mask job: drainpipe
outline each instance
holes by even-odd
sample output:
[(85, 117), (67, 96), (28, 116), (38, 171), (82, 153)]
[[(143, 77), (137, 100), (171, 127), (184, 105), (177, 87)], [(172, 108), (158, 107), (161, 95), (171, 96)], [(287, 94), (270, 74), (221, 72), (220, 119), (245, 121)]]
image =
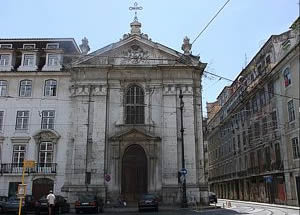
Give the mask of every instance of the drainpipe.
[(89, 92), (88, 105), (88, 109), (87, 124), (87, 134), (86, 151), (86, 157), (85, 174), (85, 180), (86, 190), (88, 193), (88, 185), (90, 182), (91, 174), (92, 173), (88, 172), (88, 162), (89, 148), (90, 140), (89, 136), (90, 138), (90, 107), (91, 99), (92, 89), (92, 85), (90, 85), (89, 88)]
[[(109, 116), (108, 110), (109, 106), (108, 107), (109, 97), (109, 89), (108, 76), (109, 70), (107, 71), (106, 84), (106, 108), (105, 125), (105, 140), (104, 157), (104, 173), (103, 177), (105, 181), (105, 174), (107, 174), (108, 168), (108, 163), (107, 159), (109, 156), (107, 155), (108, 151), (108, 124), (109, 126), (108, 122)], [(105, 205), (107, 201), (107, 188), (105, 183), (104, 181), (105, 187)]]

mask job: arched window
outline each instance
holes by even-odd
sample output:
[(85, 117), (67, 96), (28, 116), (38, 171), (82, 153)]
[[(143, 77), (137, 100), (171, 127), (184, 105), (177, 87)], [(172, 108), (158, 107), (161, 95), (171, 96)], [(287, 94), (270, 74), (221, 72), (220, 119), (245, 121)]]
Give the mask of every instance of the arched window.
[(32, 92), (32, 81), (30, 80), (23, 80), (20, 82), (19, 95), (19, 96), (24, 97), (30, 97)]
[(125, 119), (126, 124), (144, 124), (144, 92), (142, 88), (136, 85), (133, 85), (129, 87), (126, 93), (125, 103), (125, 107), (126, 111), (125, 110), (126, 116), (126, 121)]
[(47, 96), (56, 96), (56, 92), (57, 84), (56, 80), (46, 80), (45, 82), (44, 95)]

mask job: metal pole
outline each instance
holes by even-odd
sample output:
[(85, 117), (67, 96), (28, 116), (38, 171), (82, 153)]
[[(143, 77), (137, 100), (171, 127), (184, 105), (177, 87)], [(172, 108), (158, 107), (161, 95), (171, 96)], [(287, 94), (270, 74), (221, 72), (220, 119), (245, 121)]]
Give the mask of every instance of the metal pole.
[[(21, 195), (19, 203), (18, 215), (21, 215), (22, 203), (23, 199)], [(26, 169), (25, 165), (23, 165), (22, 174), (22, 186), (24, 183), (25, 169)], [(25, 194), (25, 191), (24, 192)]]
[[(180, 104), (181, 122), (181, 128), (180, 133), (181, 131), (182, 147), (182, 169), (185, 169), (185, 165), (184, 150), (184, 136), (183, 119), (183, 111), (184, 103), (182, 99), (183, 98), (182, 91), (180, 88), (180, 94), (179, 96), (180, 100)], [(184, 174), (183, 177), (183, 181), (182, 188), (183, 192), (182, 197), (182, 208), (187, 208), (187, 204), (186, 189), (186, 179)]]

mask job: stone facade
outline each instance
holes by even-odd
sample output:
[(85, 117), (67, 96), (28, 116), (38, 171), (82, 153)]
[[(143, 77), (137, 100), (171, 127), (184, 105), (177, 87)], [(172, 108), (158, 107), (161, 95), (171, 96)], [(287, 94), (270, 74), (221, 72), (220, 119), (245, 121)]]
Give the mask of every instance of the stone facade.
[(238, 76), (231, 86), (225, 88), (217, 99), (223, 99), (216, 104), (221, 107), (219, 111), (209, 119), (208, 130), (209, 176), (210, 189), (217, 193), (220, 198), (234, 199), (293, 205), (300, 205), (300, 190), (299, 163), (300, 155), (299, 130), (299, 18), (290, 30), (279, 35), (272, 35), (242, 72)]
[[(134, 200), (129, 190), (136, 185), (128, 183), (128, 177), (133, 177), (130, 169), (125, 169), (125, 159), (132, 159), (127, 156), (130, 150), (134, 148), (143, 153), (135, 156), (145, 160), (143, 168), (137, 164), (133, 164), (138, 173), (145, 176), (136, 176), (135, 180), (142, 179), (143, 183), (138, 182), (135, 194), (140, 194), (139, 183), (145, 192), (157, 193), (165, 204), (173, 204), (181, 201), (181, 186), (178, 182), (177, 173), (181, 168), (181, 149), (179, 91), (183, 91), (184, 110), (183, 117), (184, 121), (185, 161), (188, 174), (186, 178), (188, 200), (193, 199), (207, 203), (207, 188), (204, 176), (204, 162), (203, 149), (201, 95), (201, 77), (206, 64), (200, 62), (198, 58), (188, 53), (182, 54), (153, 41), (140, 31), (141, 24), (136, 20), (131, 25), (131, 33), (125, 34), (121, 40), (89, 54), (88, 42), (85, 37), (81, 46), (83, 50), (81, 56), (73, 53), (72, 61), (63, 65), (62, 69), (52, 72), (38, 71), (15, 74), (7, 71), (1, 73), (0, 80), (9, 78), (18, 86), (17, 82), (23, 75), (35, 79), (34, 93), (42, 94), (41, 82), (49, 77), (58, 81), (57, 88), (57, 99), (51, 100), (47, 98), (28, 98), (28, 108), (41, 110), (43, 106), (56, 110), (54, 129), (49, 133), (57, 135), (53, 158), (57, 163), (57, 173), (47, 177), (54, 181), (54, 191), (67, 196), (70, 202), (76, 201), (78, 193), (87, 192), (93, 193), (104, 198), (108, 201), (114, 201), (121, 195)], [(2, 151), (6, 153), (6, 161), (12, 157), (12, 149), (7, 146), (13, 145), (14, 127), (6, 127), (7, 122), (15, 122), (15, 110), (8, 107), (23, 106), (17, 94), (15, 99), (10, 98), (10, 93), (5, 97), (1, 97), (0, 110), (5, 108), (5, 114), (3, 126)], [(30, 118), (36, 126), (30, 125), (31, 132), (26, 134), (29, 143), (23, 143), (31, 146), (35, 152), (26, 151), (26, 158), (35, 160), (39, 158), (35, 145), (35, 141), (44, 142), (53, 142), (50, 135), (43, 135), (44, 129), (37, 133), (40, 123), (37, 115)], [(138, 107), (135, 102), (128, 104), (128, 93), (134, 92), (136, 102), (138, 89), (143, 99), (142, 104)], [(132, 112), (139, 115), (139, 123), (130, 121), (132, 106), (142, 112)], [(18, 91), (11, 86), (9, 92)], [(8, 185), (3, 180), (3, 187)], [(29, 185), (28, 192), (33, 192)], [(4, 190), (3, 195), (8, 191)]]

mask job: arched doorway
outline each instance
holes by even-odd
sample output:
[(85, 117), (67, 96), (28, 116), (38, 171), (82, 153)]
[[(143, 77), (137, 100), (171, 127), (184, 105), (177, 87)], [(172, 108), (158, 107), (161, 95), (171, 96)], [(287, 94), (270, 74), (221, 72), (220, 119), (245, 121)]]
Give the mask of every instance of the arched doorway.
[(45, 178), (40, 178), (33, 181), (32, 191), (32, 195), (36, 198), (34, 199), (39, 199), (43, 196), (49, 194), (49, 191), (52, 190), (53, 190), (54, 183), (53, 180)]
[(122, 161), (122, 194), (127, 201), (136, 201), (142, 193), (147, 193), (147, 158), (144, 149), (140, 146), (135, 144), (128, 147), (125, 151)]

